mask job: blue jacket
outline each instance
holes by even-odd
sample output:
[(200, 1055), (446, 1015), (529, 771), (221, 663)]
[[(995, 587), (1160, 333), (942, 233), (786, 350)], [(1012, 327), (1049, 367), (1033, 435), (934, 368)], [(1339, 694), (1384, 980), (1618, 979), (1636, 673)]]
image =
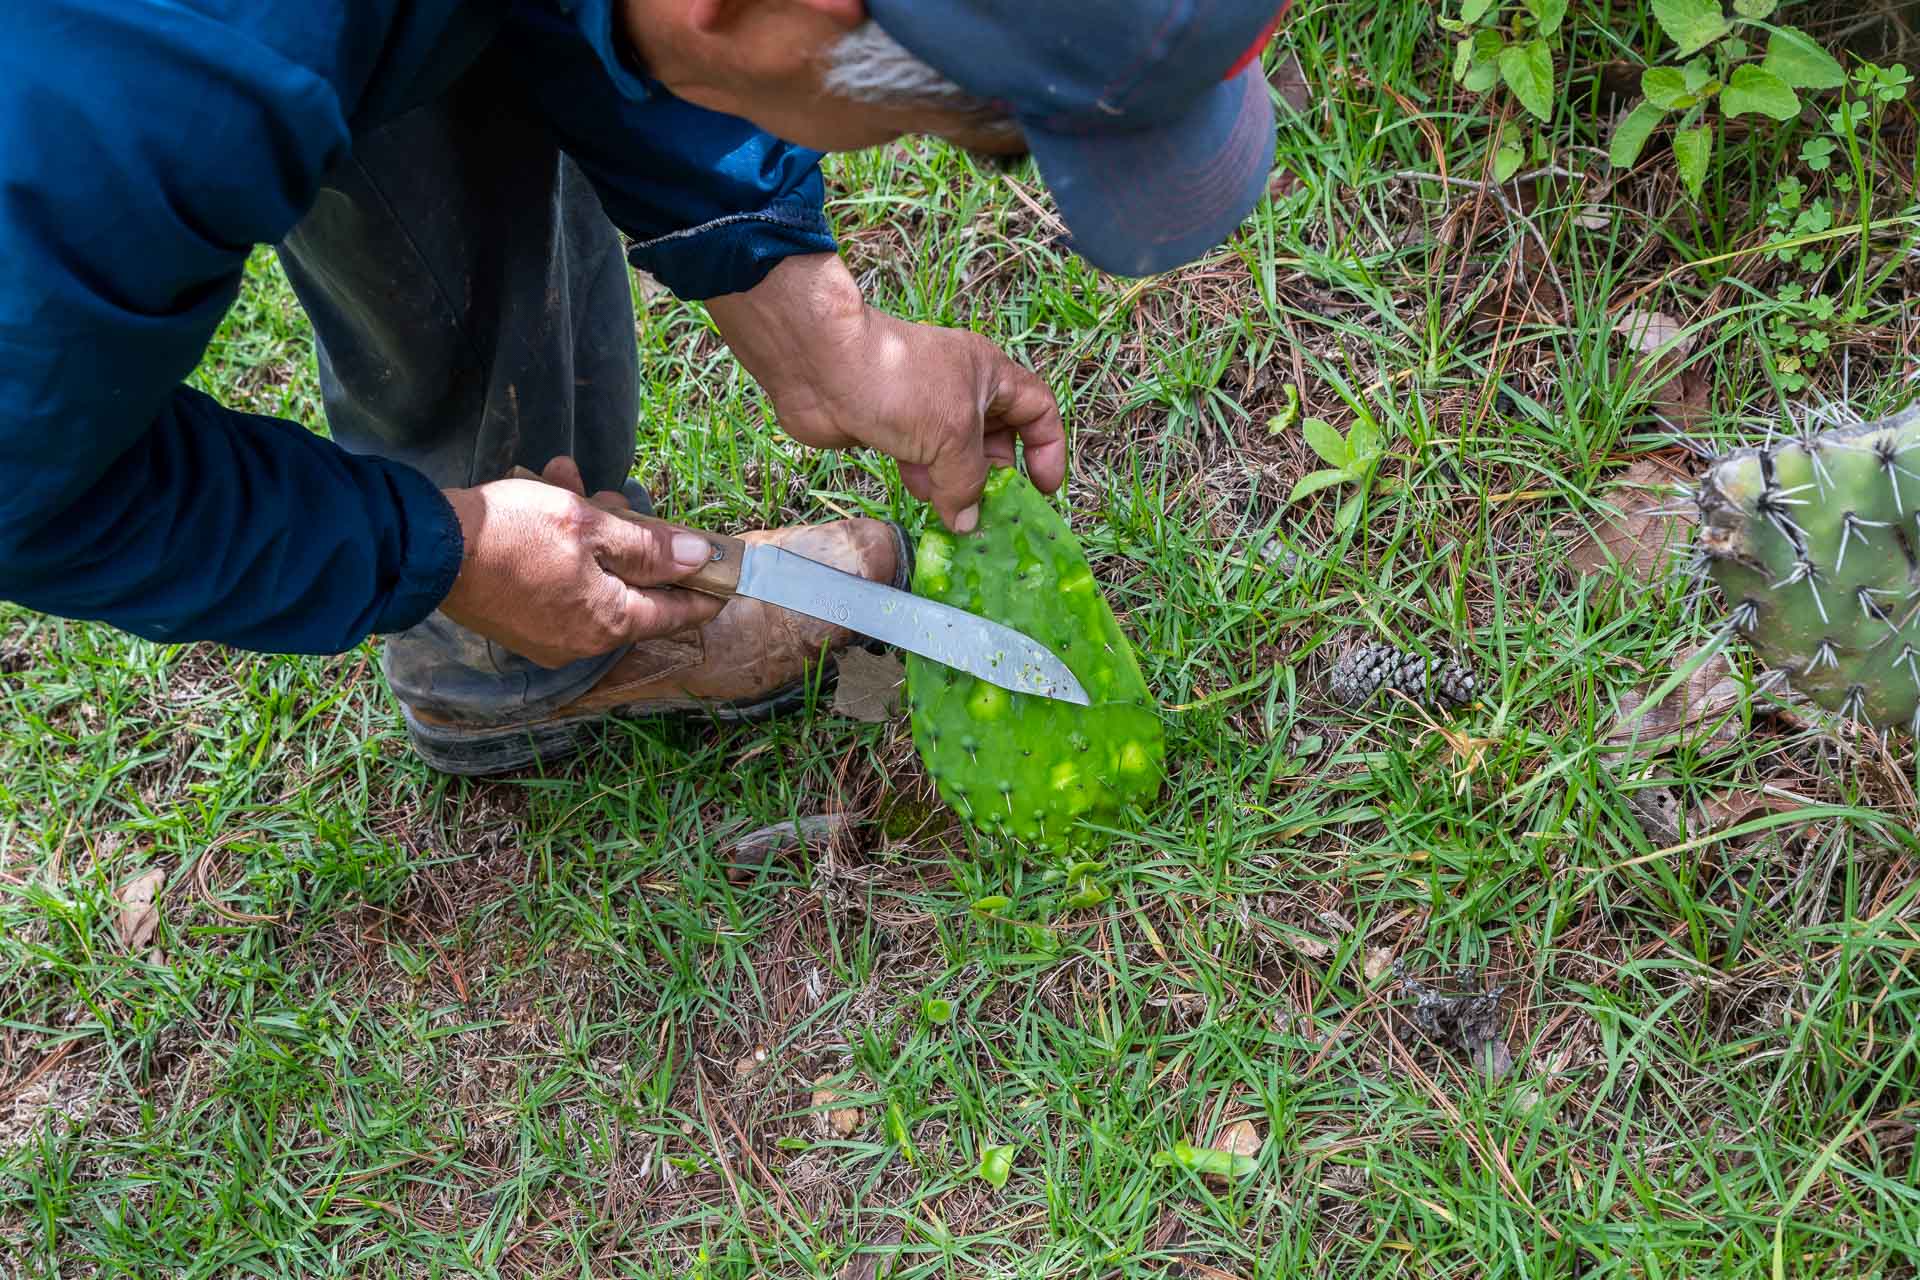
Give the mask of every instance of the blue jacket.
[(208, 640), (272, 652), (336, 652), (419, 621), (442, 600), (458, 568), (462, 540), (450, 506), (422, 473), (400, 464), (353, 455), (292, 423), (227, 410), (183, 384), (238, 291), (248, 251), (293, 229), (356, 134), (432, 98), (488, 40), (509, 40), (561, 143), (593, 178), (611, 219), (637, 243), (631, 258), (683, 297), (704, 298), (752, 287), (784, 255), (832, 251), (815, 153), (788, 146), (739, 121), (678, 102), (623, 63), (609, 0), (36, 0), (10, 7), (0, 37), (0, 596), (51, 614), (100, 620), (154, 640)]

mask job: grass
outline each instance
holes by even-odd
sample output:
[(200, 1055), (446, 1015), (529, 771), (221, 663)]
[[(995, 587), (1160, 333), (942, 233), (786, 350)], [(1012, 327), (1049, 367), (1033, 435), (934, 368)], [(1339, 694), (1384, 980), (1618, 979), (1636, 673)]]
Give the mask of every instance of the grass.
[[(1602, 162), (1606, 69), (1645, 47), (1646, 14), (1626, 3), (1575, 6), (1555, 160), (1585, 178), (1524, 185), (1512, 215), (1484, 191), (1401, 174), (1481, 175), (1504, 96), (1469, 97), (1445, 84), (1446, 50), (1425, 6), (1299, 10), (1274, 54), (1297, 57), (1307, 95), (1284, 112), (1275, 194), (1231, 247), (1167, 279), (1111, 280), (1066, 257), (1034, 174), (992, 175), (939, 145), (907, 144), (833, 162), (835, 215), (848, 257), (878, 304), (987, 333), (1051, 379), (1076, 436), (1068, 509), (1165, 709), (1173, 774), (1162, 806), (1104, 858), (1101, 905), (1068, 910), (1059, 869), (971, 841), (935, 803), (901, 721), (866, 725), (818, 708), (764, 728), (632, 723), (556, 774), (474, 784), (438, 778), (409, 757), (370, 647), (316, 661), (167, 646), (8, 610), (0, 666), (0, 1273), (25, 1275), (1170, 1276), (1911, 1276), (1920, 1247), (1920, 998), (1913, 743), (1881, 741), (1760, 697), (1664, 740), (1610, 734), (1616, 715), (1711, 636), (1718, 606), (1674, 574), (1576, 570), (1568, 560), (1636, 462), (1696, 474), (1698, 449), (1744, 441), (1804, 405), (1842, 401), (1864, 415), (1899, 405), (1915, 339), (1914, 117), (1898, 106), (1870, 157), (1875, 229), (1862, 233), (1832, 174), (1798, 168), (1809, 121), (1727, 136), (1701, 205), (1684, 198), (1659, 147), (1624, 179)], [(672, 512), (723, 528), (860, 511), (926, 519), (879, 459), (807, 454), (785, 441), (697, 307), (647, 297), (639, 330), (647, 378), (638, 470)], [(321, 424), (305, 322), (266, 253), (195, 378), (234, 405)], [(1481, 673), (1480, 703), (1450, 715), (1332, 707), (1318, 685), (1328, 658), (1357, 635), (1464, 653)], [(1288, 505), (1293, 480), (1318, 465), (1295, 430), (1269, 433), (1289, 386), (1336, 427), (1372, 416), (1390, 449), (1352, 530), (1333, 529), (1340, 489)], [(1410, 977), (1494, 986), (1512, 1068), (1494, 1079), (1415, 1029), (1394, 965)], [(1806, 265), (1761, 254), (1776, 180), (1790, 173), (1835, 203)], [(728, 875), (740, 833), (820, 812), (855, 816), (851, 839)], [(1226, 1188), (1154, 1157), (1249, 1119), (1262, 1140), (1253, 1172)], [(1630, 360), (1616, 325), (1655, 308), (1695, 331), (1684, 365)], [(163, 873), (152, 943), (123, 946), (117, 891), (148, 869)], [(1863, 300), (1855, 321), (1810, 316), (1790, 288)], [(1004, 1189), (972, 1176), (985, 1146), (1015, 1146)], [(1825, 335), (1797, 390), (1779, 359)], [(1912, 40), (1894, 13), (1853, 39)], [(1642, 817), (1656, 799), (1679, 816), (1672, 832)]]

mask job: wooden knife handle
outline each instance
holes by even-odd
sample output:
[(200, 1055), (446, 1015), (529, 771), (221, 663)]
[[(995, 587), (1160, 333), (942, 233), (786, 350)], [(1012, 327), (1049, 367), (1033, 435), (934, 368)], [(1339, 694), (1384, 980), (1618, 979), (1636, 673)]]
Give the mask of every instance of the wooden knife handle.
[[(626, 510), (619, 510), (612, 513), (630, 522), (650, 527), (668, 536), (674, 533), (690, 533), (708, 543), (713, 550), (709, 562), (690, 576), (670, 585), (728, 599), (736, 594), (748, 544), (738, 537), (692, 529), (653, 517), (640, 515)], [(544, 482), (541, 476), (524, 467), (515, 466), (508, 477)]]
[(627, 511), (615, 511), (616, 515), (631, 522), (653, 528), (668, 536), (674, 533), (690, 533), (708, 543), (713, 551), (708, 563), (691, 575), (676, 581), (671, 586), (689, 589), (720, 598), (729, 598), (736, 594), (748, 544), (738, 537), (692, 529), (652, 517), (643, 516)]

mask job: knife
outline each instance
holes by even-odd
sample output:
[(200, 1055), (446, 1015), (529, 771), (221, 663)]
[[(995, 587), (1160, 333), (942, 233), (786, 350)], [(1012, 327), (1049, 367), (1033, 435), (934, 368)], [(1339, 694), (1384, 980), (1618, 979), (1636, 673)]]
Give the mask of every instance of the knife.
[[(872, 581), (775, 546), (752, 544), (736, 537), (694, 529), (626, 511), (615, 512), (622, 518), (669, 533), (690, 532), (712, 547), (711, 560), (694, 573), (672, 585), (721, 598), (748, 597), (837, 625), (975, 676), (1001, 688), (1086, 706), (1091, 700), (1075, 676), (1051, 651), (1014, 629), (979, 616)], [(515, 468), (516, 478), (541, 479), (523, 468)]]

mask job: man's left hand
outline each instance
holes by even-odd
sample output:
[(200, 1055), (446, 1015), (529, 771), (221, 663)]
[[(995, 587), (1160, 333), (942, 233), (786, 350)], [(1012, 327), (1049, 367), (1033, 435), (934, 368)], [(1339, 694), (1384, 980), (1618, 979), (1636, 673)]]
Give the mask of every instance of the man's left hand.
[(897, 459), (908, 492), (933, 504), (948, 528), (964, 535), (977, 525), (979, 496), (991, 464), (1014, 465), (1016, 437), (1024, 446), (1025, 465), (1032, 480), (1042, 491), (1056, 491), (1066, 476), (1066, 445), (1057, 403), (1045, 382), (986, 339), (971, 332), (905, 322), (867, 307), (845, 265), (833, 254), (786, 258), (756, 289), (711, 300), (709, 310), (737, 357), (767, 390), (783, 428), (803, 444), (820, 448), (872, 447)]

